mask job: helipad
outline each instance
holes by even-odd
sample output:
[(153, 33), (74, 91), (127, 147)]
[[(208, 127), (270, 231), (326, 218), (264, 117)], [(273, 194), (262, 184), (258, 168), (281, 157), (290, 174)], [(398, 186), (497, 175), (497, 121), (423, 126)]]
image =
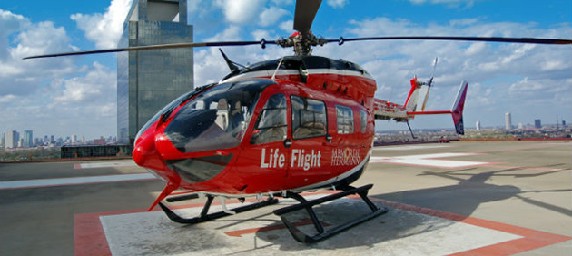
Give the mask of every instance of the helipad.
[[(514, 226), (393, 202), (377, 200), (378, 205), (385, 203), (391, 210), (384, 215), (317, 244), (302, 244), (294, 241), (280, 221), (268, 208), (242, 215), (238, 215), (215, 221), (194, 225), (183, 225), (171, 222), (159, 211), (145, 212), (86, 214), (76, 215), (75, 255), (223, 255), (227, 254), (250, 255), (291, 254), (322, 255), (326, 254), (343, 255), (446, 255), (509, 254), (521, 252), (564, 241), (570, 240), (570, 237), (531, 230)], [(325, 217), (324, 222), (334, 224), (368, 211), (367, 207), (361, 201), (352, 199), (343, 199), (317, 208), (317, 213)], [(200, 213), (201, 208), (197, 205), (178, 210), (182, 215), (195, 216)], [(314, 229), (310, 223), (300, 228), (311, 233)], [(305, 215), (303, 211), (295, 215), (303, 221)], [(293, 203), (289, 200), (283, 200), (282, 206)]]

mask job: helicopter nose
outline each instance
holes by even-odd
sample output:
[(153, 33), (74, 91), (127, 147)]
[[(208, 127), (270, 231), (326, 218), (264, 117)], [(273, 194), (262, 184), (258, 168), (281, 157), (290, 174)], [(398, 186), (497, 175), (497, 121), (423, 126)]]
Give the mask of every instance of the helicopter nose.
[(136, 141), (134, 147), (133, 154), (133, 158), (134, 162), (140, 166), (150, 169), (155, 170), (164, 170), (165, 166), (164, 162), (160, 155), (155, 146), (155, 137), (153, 132), (147, 131), (140, 136)]

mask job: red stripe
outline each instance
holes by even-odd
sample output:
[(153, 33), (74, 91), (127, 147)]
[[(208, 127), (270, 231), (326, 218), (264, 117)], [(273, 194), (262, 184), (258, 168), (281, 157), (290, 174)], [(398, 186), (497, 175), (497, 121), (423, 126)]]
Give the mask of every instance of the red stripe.
[(408, 111), (407, 114), (410, 115), (428, 115), (445, 114), (450, 114), (453, 112), (449, 110), (428, 110), (426, 111)]
[(403, 210), (412, 211), (453, 221), (457, 221), (493, 230), (515, 234), (523, 237), (523, 238), (495, 244), (463, 252), (455, 253), (450, 255), (511, 255), (536, 249), (553, 244), (572, 240), (572, 237), (533, 230), (504, 223), (465, 216), (453, 213), (429, 209), (406, 204), (376, 199), (371, 199), (374, 201), (380, 201), (391, 207)]
[(102, 213), (88, 213), (84, 214), (76, 214), (74, 217), (74, 255), (100, 255), (102, 256), (111, 255), (111, 252), (105, 237), (104, 231), (99, 218)]

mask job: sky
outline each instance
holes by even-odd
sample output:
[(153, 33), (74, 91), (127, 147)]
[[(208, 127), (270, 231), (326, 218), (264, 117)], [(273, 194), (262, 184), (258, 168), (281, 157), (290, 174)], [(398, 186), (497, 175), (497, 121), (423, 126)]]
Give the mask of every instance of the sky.
[[(66, 0), (50, 1), (38, 0), (14, 1), (0, 0), (0, 133), (10, 130), (34, 130), (34, 136), (52, 135), (65, 137), (75, 135), (89, 139), (116, 135), (116, 54), (107, 54), (22, 61), (25, 56), (69, 51), (112, 48), (116, 46), (122, 32), (122, 25), (132, 0), (104, 0), (88, 1)], [(410, 78), (416, 75), (421, 79), (431, 77), (433, 60), (439, 58), (427, 109), (450, 109), (461, 80), (469, 81), (469, 93), (465, 109), (465, 127), (472, 128), (478, 120), (484, 127), (504, 125), (505, 112), (511, 112), (513, 124), (533, 124), (536, 118), (547, 124), (563, 119), (572, 125), (572, 46), (561, 46), (439, 41), (349, 42), (341, 46), (330, 44), (314, 50), (313, 54), (356, 62), (371, 73), (379, 86), (375, 97), (401, 103), (405, 101)], [(572, 0), (531, 0), (324, 0), (312, 26), (313, 34), (326, 38), (373, 36), (476, 36), (572, 38)], [(189, 23), (194, 27), (194, 41), (277, 39), (291, 35), (294, 6), (294, 0), (188, 0)], [(219, 80), (229, 71), (217, 48), (196, 48), (194, 52), (194, 78), (196, 86)], [(248, 64), (292, 54), (292, 50), (269, 46), (264, 51), (257, 46), (222, 48), (229, 57), (239, 63)], [(414, 129), (453, 128), (450, 117), (419, 117), (410, 123)], [(378, 123), (377, 129), (407, 129), (406, 125), (384, 121)]]

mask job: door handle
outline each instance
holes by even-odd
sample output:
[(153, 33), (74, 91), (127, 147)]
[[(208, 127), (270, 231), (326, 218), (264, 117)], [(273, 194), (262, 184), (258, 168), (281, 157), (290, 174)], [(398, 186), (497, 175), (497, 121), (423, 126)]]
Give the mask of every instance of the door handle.
[(290, 139), (286, 139), (283, 143), (286, 148), (290, 148), (292, 144), (292, 141)]

